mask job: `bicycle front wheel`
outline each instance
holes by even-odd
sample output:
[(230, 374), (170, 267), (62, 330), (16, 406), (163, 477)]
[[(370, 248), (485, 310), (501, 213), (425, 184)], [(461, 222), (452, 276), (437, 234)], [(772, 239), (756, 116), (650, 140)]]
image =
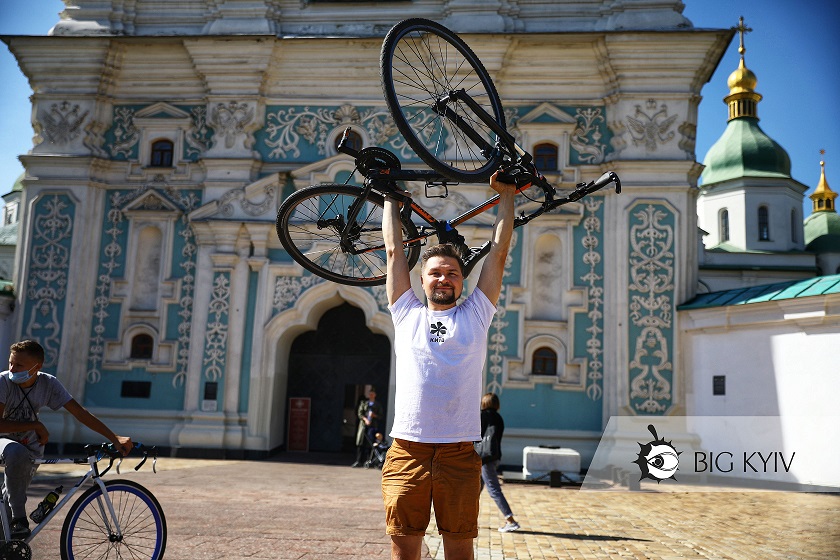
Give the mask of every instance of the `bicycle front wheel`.
[(380, 57), (382, 85), (387, 105), (398, 128), (408, 144), (427, 165), (448, 178), (461, 182), (485, 182), (499, 166), (502, 156), (495, 148), (496, 135), (464, 101), (448, 98), (451, 91), (464, 90), (501, 128), (505, 129), (505, 118), (501, 102), (490, 76), (478, 58), (464, 41), (448, 28), (429, 20), (415, 18), (402, 21), (391, 29), (384, 40)]
[[(383, 197), (371, 192), (365, 201), (361, 197), (363, 190), (358, 187), (335, 184), (325, 184), (305, 188), (290, 195), (279, 207), (276, 223), (277, 234), (282, 245), (294, 260), (318, 276), (344, 285), (367, 286), (383, 284), (386, 280), (387, 266), (382, 227)], [(410, 270), (416, 263), (420, 253), (420, 241), (404, 244), (404, 249)], [(414, 223), (401, 217), (404, 239), (411, 240), (417, 239), (417, 230)]]
[[(115, 480), (104, 483), (116, 515), (113, 519), (99, 485), (92, 486), (74, 503), (65, 520), (62, 530), (60, 544), (61, 559), (66, 560), (126, 558), (139, 558), (155, 560), (163, 558), (167, 536), (166, 521), (160, 504), (150, 491), (135, 482), (127, 480)], [(117, 524), (122, 534), (117, 535)]]

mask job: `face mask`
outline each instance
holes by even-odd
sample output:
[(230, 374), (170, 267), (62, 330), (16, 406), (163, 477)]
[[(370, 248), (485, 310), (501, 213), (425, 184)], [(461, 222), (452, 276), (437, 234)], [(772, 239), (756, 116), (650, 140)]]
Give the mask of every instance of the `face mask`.
[(28, 370), (24, 370), (17, 372), (10, 372), (10, 379), (13, 383), (20, 384), (24, 383), (29, 380), (32, 376), (31, 371), (32, 367)]

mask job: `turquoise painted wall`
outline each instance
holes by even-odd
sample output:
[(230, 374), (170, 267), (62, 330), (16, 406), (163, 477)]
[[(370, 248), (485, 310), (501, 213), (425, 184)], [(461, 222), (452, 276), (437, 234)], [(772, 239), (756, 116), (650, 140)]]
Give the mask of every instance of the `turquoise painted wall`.
[[(500, 395), (506, 427), (529, 429), (564, 430), (598, 430), (602, 429), (603, 387), (603, 286), (604, 274), (603, 245), (604, 196), (592, 196), (583, 201), (583, 219), (573, 230), (573, 282), (576, 288), (584, 288), (587, 295), (584, 310), (574, 313), (569, 325), (572, 339), (568, 349), (567, 362), (584, 362), (582, 385), (573, 388), (556, 386), (552, 383), (535, 383), (529, 388), (507, 386), (503, 383), (502, 358), (522, 356), (527, 341), (519, 339), (519, 310), (506, 308), (504, 293), (489, 333), (486, 390)], [(522, 245), (518, 242), (511, 252), (513, 258), (505, 277), (506, 284), (517, 284), (522, 276)], [(530, 365), (531, 356), (524, 356), (526, 363)]]
[(602, 426), (602, 401), (591, 401), (580, 391), (555, 390), (550, 384), (538, 384), (531, 389), (506, 388), (500, 396), (501, 406), (500, 412), (504, 418), (506, 428), (521, 428), (555, 430), (600, 430)]
[[(122, 189), (108, 192), (105, 198), (104, 214), (107, 220), (102, 224), (97, 281), (94, 290), (94, 305), (87, 364), (84, 404), (91, 406), (114, 406), (130, 409), (183, 410), (184, 390), (192, 309), (196, 248), (192, 230), (184, 216), (200, 203), (201, 191), (196, 189), (168, 192), (156, 191), (157, 194), (185, 212), (175, 224), (170, 280), (179, 280), (180, 291), (177, 295), (177, 303), (164, 305), (164, 326), (156, 343), (165, 342), (177, 344), (176, 366), (169, 371), (151, 373), (139, 366), (128, 371), (102, 367), (105, 342), (119, 340), (123, 305), (110, 299), (113, 280), (126, 280), (131, 271), (126, 263), (129, 224), (122, 210), (149, 189)], [(150, 398), (121, 397), (123, 381), (151, 382)]]

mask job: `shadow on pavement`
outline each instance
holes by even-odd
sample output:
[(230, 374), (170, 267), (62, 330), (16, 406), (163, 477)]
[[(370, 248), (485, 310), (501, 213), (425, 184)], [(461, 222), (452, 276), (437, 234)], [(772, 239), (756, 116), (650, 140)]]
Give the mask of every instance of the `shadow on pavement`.
[(540, 531), (518, 530), (516, 534), (523, 534), (538, 535), (565, 539), (580, 540), (605, 541), (624, 541), (647, 542), (654, 542), (647, 539), (641, 539), (628, 537), (604, 535), (582, 535), (567, 533), (553, 533)]

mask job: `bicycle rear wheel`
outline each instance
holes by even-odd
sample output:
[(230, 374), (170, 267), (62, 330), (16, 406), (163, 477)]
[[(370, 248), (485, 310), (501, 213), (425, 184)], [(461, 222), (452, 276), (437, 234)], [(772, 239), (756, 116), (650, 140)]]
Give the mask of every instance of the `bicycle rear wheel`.
[[(292, 258), (306, 269), (323, 278), (345, 285), (370, 286), (383, 284), (386, 279), (386, 256), (381, 226), (384, 201), (380, 195), (371, 193), (366, 200), (361, 200), (362, 188), (336, 184), (325, 184), (305, 188), (290, 195), (281, 205), (278, 211), (276, 223), (277, 234), (282, 245)], [(416, 263), (420, 253), (420, 243), (416, 242), (403, 247), (411, 270)], [(416, 227), (412, 222), (401, 217), (404, 239), (414, 239), (418, 236)], [(350, 212), (361, 203), (351, 227), (347, 228)], [(342, 240), (342, 233), (345, 229), (349, 234)]]
[[(162, 508), (152, 493), (138, 483), (128, 480), (114, 480), (105, 483), (107, 492), (116, 514), (116, 519), (112, 519), (100, 487), (95, 485), (87, 490), (72, 506), (66, 518), (61, 532), (60, 545), (61, 558), (66, 560), (125, 558), (140, 558), (156, 560), (163, 558), (167, 536), (166, 522)], [(115, 523), (119, 524), (122, 535), (117, 537)]]
[(450, 99), (444, 112), (436, 103), (454, 91), (464, 89), (504, 130), (505, 118), (501, 102), (490, 76), (478, 58), (464, 41), (448, 28), (429, 20), (415, 18), (402, 21), (391, 29), (384, 40), (380, 57), (382, 85), (387, 105), (398, 128), (408, 144), (427, 165), (448, 178), (462, 182), (485, 182), (498, 167), (502, 157), (495, 147), (496, 135), (464, 102)]

